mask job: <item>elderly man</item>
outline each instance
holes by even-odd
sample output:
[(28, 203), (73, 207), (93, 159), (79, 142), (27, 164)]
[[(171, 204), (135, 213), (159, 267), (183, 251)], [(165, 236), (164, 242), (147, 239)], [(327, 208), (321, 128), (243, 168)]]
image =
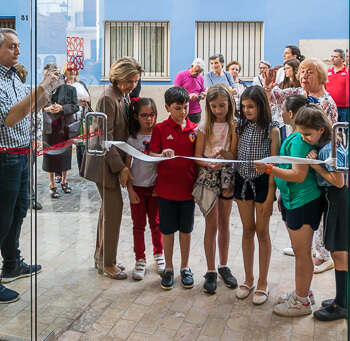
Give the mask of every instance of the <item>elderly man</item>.
[(331, 55), (332, 67), (328, 71), (328, 83), (325, 84), (326, 89), (334, 100), (337, 106), (338, 112), (338, 121), (343, 122), (347, 120), (349, 111), (349, 74), (346, 66), (344, 63), (346, 56), (344, 50), (340, 49), (335, 49)]
[(253, 85), (257, 85), (263, 87), (264, 87), (265, 81), (264, 77), (263, 76), (264, 71), (268, 70), (271, 66), (271, 63), (268, 61), (262, 60), (264, 61), (260, 61), (259, 64), (260, 75), (255, 77), (253, 80), (252, 86)]
[[(0, 153), (0, 172), (1, 176), (0, 187), (0, 247), (3, 260), (2, 272), (0, 278), (0, 303), (9, 303), (18, 300), (19, 293), (3, 286), (1, 282), (6, 283), (28, 276), (41, 270), (41, 265), (27, 265), (20, 256), (19, 241), (21, 227), (28, 208), (28, 156), (23, 154)], [(11, 148), (29, 148), (30, 142), (30, 118), (28, 114), (31, 110), (31, 104), (37, 111), (49, 100), (49, 94), (48, 90), (58, 78), (58, 73), (52, 72), (46, 76), (39, 86), (28, 95), (29, 91), (16, 75), (16, 70), (14, 66), (18, 61), (20, 43), (16, 31), (6, 28), (0, 28), (0, 147)], [(35, 108), (35, 92), (38, 100)]]
[(201, 118), (201, 111), (200, 100), (205, 98), (204, 80), (200, 73), (205, 69), (205, 64), (203, 60), (197, 57), (192, 63), (191, 67), (183, 71), (180, 71), (176, 76), (174, 80), (174, 86), (184, 87), (189, 93), (190, 98), (189, 105), (188, 117), (192, 123), (196, 123), (200, 122)]

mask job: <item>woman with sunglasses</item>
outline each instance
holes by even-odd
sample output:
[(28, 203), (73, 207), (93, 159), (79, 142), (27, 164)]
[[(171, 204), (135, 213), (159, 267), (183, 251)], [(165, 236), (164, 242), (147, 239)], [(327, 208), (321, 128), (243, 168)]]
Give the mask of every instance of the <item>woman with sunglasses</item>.
[[(80, 121), (80, 129), (81, 135), (85, 134), (84, 133), (84, 119), (85, 115), (89, 110), (91, 99), (89, 92), (85, 83), (79, 79), (79, 70), (76, 69), (75, 65), (71, 65), (65, 64), (62, 68), (62, 73), (66, 76), (65, 83), (72, 86), (76, 89), (77, 93), (78, 100), (79, 106), (79, 111), (76, 113), (77, 117)], [(79, 172), (80, 175), (83, 176), (80, 171), (82, 162), (83, 155), (85, 150), (84, 142), (81, 140), (76, 143), (76, 153)]]

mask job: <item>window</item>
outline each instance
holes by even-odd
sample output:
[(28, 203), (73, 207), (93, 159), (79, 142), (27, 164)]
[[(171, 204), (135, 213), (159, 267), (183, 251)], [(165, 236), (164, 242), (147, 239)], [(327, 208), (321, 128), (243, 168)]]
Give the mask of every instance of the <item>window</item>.
[(202, 58), (206, 63), (206, 72), (210, 71), (209, 57), (214, 54), (221, 53), (224, 57), (226, 66), (231, 61), (236, 60), (242, 65), (242, 69), (240, 73), (239, 77), (247, 80), (251, 80), (255, 76), (259, 74), (259, 61), (263, 59), (264, 43), (263, 22), (196, 22), (196, 57)]
[(119, 58), (125, 56), (131, 56), (137, 59), (141, 64), (145, 70), (145, 75), (141, 76), (143, 80), (169, 80), (169, 22), (106, 22), (105, 27), (105, 64), (104, 73), (106, 78), (108, 78), (109, 70), (110, 66)]
[(15, 29), (15, 20), (14, 16), (13, 18), (1, 18), (0, 16), (0, 28), (8, 28)]

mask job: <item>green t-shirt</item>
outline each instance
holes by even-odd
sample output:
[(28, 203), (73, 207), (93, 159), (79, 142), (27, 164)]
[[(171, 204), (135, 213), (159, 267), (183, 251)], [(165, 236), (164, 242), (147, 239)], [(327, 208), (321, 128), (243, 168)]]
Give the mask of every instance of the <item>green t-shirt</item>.
[[(277, 186), (279, 188), (284, 206), (288, 209), (294, 209), (302, 206), (321, 196), (321, 192), (317, 184), (314, 170), (310, 166), (308, 172), (308, 173), (303, 183), (297, 183), (283, 180), (276, 177), (274, 179)], [(315, 148), (303, 141), (301, 134), (298, 132), (287, 137), (281, 146), (280, 153), (281, 156), (288, 156), (305, 158), (310, 151)], [(292, 169), (292, 164), (279, 164), (277, 167), (285, 169)]]

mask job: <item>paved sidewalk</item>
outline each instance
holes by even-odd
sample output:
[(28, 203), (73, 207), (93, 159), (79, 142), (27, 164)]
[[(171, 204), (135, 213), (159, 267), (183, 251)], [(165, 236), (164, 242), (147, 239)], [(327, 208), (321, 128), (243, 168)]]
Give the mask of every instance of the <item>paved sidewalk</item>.
[[(78, 177), (75, 161), (67, 179), (74, 190), (68, 195), (59, 190), (61, 197), (56, 200), (50, 198), (48, 191), (48, 177), (38, 165), (38, 198), (44, 209), (37, 213), (38, 258), (44, 269), (38, 276), (38, 340), (43, 339), (53, 329), (60, 340), (104, 340), (108, 341), (123, 340), (268, 340), (274, 341), (297, 340), (346, 340), (346, 321), (322, 323), (309, 316), (297, 318), (282, 318), (271, 312), (279, 294), (290, 291), (294, 286), (294, 258), (283, 255), (282, 249), (289, 245), (288, 235), (278, 211), (274, 211), (270, 226), (272, 245), (271, 265), (268, 279), (270, 290), (269, 300), (263, 306), (254, 306), (250, 297), (244, 300), (236, 299), (235, 290), (229, 289), (219, 279), (217, 295), (206, 295), (202, 289), (206, 265), (203, 246), (204, 220), (197, 209), (195, 227), (192, 237), (190, 265), (194, 273), (195, 285), (193, 289), (187, 290), (181, 287), (179, 272), (180, 257), (178, 241), (176, 240), (174, 254), (174, 263), (176, 267), (176, 281), (174, 289), (168, 292), (160, 289), (160, 278), (156, 271), (152, 255), (151, 235), (148, 228), (146, 233), (147, 269), (145, 280), (137, 282), (131, 278), (134, 261), (131, 221), (127, 193), (123, 191), (125, 205), (117, 257), (126, 267), (129, 278), (120, 282), (98, 275), (93, 262), (97, 217), (100, 204), (100, 199), (94, 184)], [(30, 340), (30, 307), (31, 295), (29, 279), (22, 279), (8, 284), (9, 287), (22, 293), (20, 301), (7, 305), (0, 305), (0, 333)], [(231, 218), (231, 232), (229, 265), (240, 284), (244, 278), (241, 244), (242, 228), (235, 203)], [(314, 276), (312, 284), (316, 299), (316, 310), (320, 305), (321, 300), (334, 297), (334, 272), (332, 270)], [(30, 245), (31, 235), (30, 212), (24, 223), (21, 239), (21, 249), (26, 260), (30, 260)], [(258, 275), (258, 247), (256, 243), (255, 274)]]

